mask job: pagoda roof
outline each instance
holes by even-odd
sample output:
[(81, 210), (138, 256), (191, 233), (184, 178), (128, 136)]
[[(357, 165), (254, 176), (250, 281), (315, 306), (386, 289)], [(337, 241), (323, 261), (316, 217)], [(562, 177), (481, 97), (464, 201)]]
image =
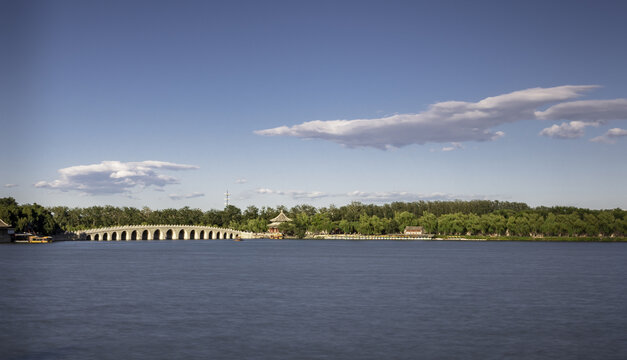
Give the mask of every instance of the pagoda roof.
[(292, 221), (292, 219), (288, 218), (283, 212), (283, 210), (281, 210), (279, 215), (269, 221), (273, 222), (280, 222), (278, 223)]
[(6, 223), (1, 219), (0, 220), (0, 228), (11, 228), (11, 226)]

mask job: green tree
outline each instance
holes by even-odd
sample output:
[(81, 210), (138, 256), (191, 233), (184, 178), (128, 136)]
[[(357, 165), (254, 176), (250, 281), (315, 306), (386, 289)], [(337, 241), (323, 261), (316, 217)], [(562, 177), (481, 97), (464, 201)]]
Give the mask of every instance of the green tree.
[(419, 222), (417, 217), (413, 214), (407, 211), (403, 211), (401, 212), (396, 212), (394, 215), (394, 219), (398, 225), (398, 229), (400, 233), (401, 232), (408, 226), (414, 226), (418, 225)]
[(309, 217), (305, 212), (298, 214), (289, 222), (284, 222), (279, 226), (279, 230), (284, 234), (288, 236), (293, 236), (300, 239), (304, 238), (309, 224)]
[(345, 219), (343, 219), (339, 221), (338, 226), (342, 233), (347, 234), (353, 234), (355, 231), (355, 224)]
[(296, 214), (303, 213), (308, 214), (306, 215), (310, 217), (312, 216), (317, 212), (315, 207), (305, 204), (301, 204), (303, 205), (298, 205), (293, 207), (290, 211), (291, 214)]
[(610, 211), (602, 211), (597, 216), (598, 220), (598, 224), (599, 232), (605, 236), (609, 236), (613, 234), (615, 230), (615, 218), (614, 214)]
[(319, 212), (314, 214), (314, 215), (310, 217), (310, 225), (308, 230), (314, 233), (330, 233), (333, 227), (333, 224), (328, 214), (326, 213)]
[(465, 217), (463, 213), (454, 213), (452, 214), (446, 214), (438, 217), (438, 229), (440, 233), (445, 234), (454, 235), (458, 235), (465, 234), (466, 230), (465, 225)]
[(259, 210), (256, 206), (252, 205), (247, 207), (243, 214), (244, 219), (248, 220), (260, 218)]
[(481, 232), (481, 226), (480, 217), (474, 213), (470, 213), (466, 215), (465, 222), (465, 226), (467, 233), (471, 234), (472, 235), (480, 234)]
[(229, 205), (225, 207), (226, 208), (222, 211), (221, 218), (221, 224), (228, 224), (232, 221), (239, 223), (241, 220), (242, 215), (241, 214), (241, 210), (233, 205)]
[(425, 211), (422, 215), (418, 220), (418, 222), (423, 228), (425, 232), (429, 234), (433, 234), (437, 233), (438, 229), (437, 230), (438, 221), (437, 217), (432, 213)]
[(242, 230), (258, 233), (266, 232), (267, 230), (267, 221), (261, 218), (257, 218), (253, 219), (248, 219), (246, 223), (242, 228)]
[(600, 232), (599, 229), (599, 221), (596, 215), (591, 213), (587, 214), (585, 214), (583, 219), (585, 226), (585, 231), (586, 235), (591, 236), (598, 236)]
[(402, 232), (400, 231), (399, 230), (400, 226), (399, 225), (394, 218), (390, 219), (383, 218), (385, 219), (382, 219), (386, 221), (385, 226), (384, 233), (387, 234), (394, 234)]
[(541, 229), (543, 234), (549, 236), (555, 236), (559, 234), (560, 230), (560, 228), (556, 215), (550, 212), (547, 216)]

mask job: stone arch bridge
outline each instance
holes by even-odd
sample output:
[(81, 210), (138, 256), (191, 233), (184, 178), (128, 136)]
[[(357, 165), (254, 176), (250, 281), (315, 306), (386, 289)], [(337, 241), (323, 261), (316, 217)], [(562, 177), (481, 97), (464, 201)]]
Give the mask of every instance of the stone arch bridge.
[(232, 229), (204, 226), (180, 225), (131, 225), (129, 226), (120, 226), (76, 231), (75, 233), (81, 240), (104, 241), (119, 241), (142, 240), (201, 240), (234, 239), (238, 238), (245, 239), (249, 239), (254, 238), (254, 233), (241, 231)]

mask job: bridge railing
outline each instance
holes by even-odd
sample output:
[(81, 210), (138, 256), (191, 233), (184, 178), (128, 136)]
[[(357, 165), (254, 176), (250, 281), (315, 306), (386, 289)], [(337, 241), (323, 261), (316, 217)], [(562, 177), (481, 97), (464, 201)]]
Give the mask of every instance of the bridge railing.
[(223, 228), (211, 226), (199, 225), (185, 225), (159, 224), (157, 225), (132, 225), (109, 227), (104, 227), (89, 229), (79, 230), (72, 232), (78, 235), (85, 234), (85, 235), (99, 233), (115, 231), (124, 231), (140, 229), (162, 229), (167, 228), (193, 230), (207, 230), (219, 232), (228, 232), (236, 234), (245, 235), (249, 238), (253, 237), (255, 233), (228, 228)]

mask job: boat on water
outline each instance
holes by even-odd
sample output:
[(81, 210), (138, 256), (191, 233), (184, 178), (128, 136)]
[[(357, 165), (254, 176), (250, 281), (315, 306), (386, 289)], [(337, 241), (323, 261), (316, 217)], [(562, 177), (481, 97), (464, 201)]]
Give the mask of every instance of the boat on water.
[(13, 242), (20, 243), (52, 243), (52, 240), (53, 241), (51, 236), (40, 236), (29, 234), (16, 234), (15, 237), (15, 241)]
[(48, 236), (41, 236), (43, 237), (37, 236), (30, 236), (28, 240), (29, 243), (51, 243), (52, 241), (52, 237)]

